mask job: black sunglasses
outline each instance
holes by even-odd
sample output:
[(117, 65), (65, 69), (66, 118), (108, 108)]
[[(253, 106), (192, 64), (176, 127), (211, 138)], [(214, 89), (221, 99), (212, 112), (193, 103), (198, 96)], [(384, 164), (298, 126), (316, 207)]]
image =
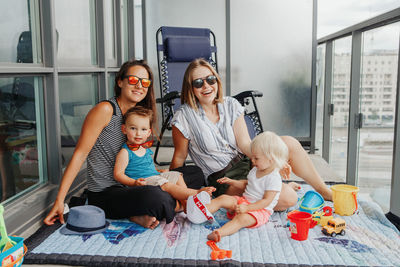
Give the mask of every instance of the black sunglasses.
[(217, 77), (213, 75), (210, 75), (205, 78), (199, 78), (192, 81), (192, 86), (196, 88), (201, 88), (204, 84), (204, 80), (210, 85), (212, 85), (216, 83), (217, 81)]

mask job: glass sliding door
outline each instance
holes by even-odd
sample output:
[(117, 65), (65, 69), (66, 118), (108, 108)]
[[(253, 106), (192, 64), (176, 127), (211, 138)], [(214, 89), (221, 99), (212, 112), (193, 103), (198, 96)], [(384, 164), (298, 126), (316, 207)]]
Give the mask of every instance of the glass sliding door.
[(33, 1), (0, 1), (0, 16), (1, 20), (0, 29), (0, 63), (42, 63), (41, 46), (41, 36), (39, 18), (39, 5), (37, 0)]
[(324, 108), (324, 94), (325, 90), (324, 86), (325, 78), (325, 56), (326, 48), (324, 44), (317, 47), (317, 52), (316, 75), (317, 100), (316, 122), (315, 147), (316, 149), (315, 154), (322, 156), (323, 136), (323, 130)]
[(281, 1), (265, 1), (251, 0), (245, 1), (235, 0), (230, 2), (230, 18), (231, 30), (230, 34), (231, 60), (231, 94), (234, 95), (245, 90), (258, 90), (264, 94), (262, 98), (257, 99), (258, 107), (264, 130), (270, 130), (282, 135), (290, 135), (306, 141), (310, 136), (312, 43), (312, 20), (313, 2), (289, 0)]
[(334, 108), (333, 115), (331, 119), (331, 136), (330, 159), (330, 164), (333, 169), (339, 176), (345, 180), (346, 176), (347, 162), (348, 128), (350, 84), (351, 56), (351, 37), (347, 37), (334, 41), (332, 90), (331, 97)]
[(53, 3), (55, 3), (55, 13), (57, 37), (58, 63), (63, 66), (86, 66), (97, 65), (97, 57), (95, 13), (95, 0), (58, 0)]
[(5, 201), (9, 201), (40, 184), (44, 183), (47, 179), (45, 168), (45, 150), (43, 116), (43, 82), (41, 77), (31, 77), (18, 77), (0, 78), (0, 176), (1, 180), (0, 187), (0, 196), (1, 202)]
[(383, 209), (386, 213), (389, 209), (390, 193), (392, 169), (395, 111), (399, 38), (400, 23), (396, 23), (376, 29), (368, 31), (363, 34), (363, 44), (361, 77), (360, 110), (363, 115), (363, 127), (360, 129), (358, 149), (359, 153), (358, 170), (358, 185), (361, 189), (362, 193), (369, 194)]
[(66, 167), (70, 160), (80, 135), (82, 125), (87, 114), (90, 110), (98, 101), (98, 79), (96, 74), (83, 74), (81, 75), (59, 75), (59, 82), (60, 120), (61, 134), (62, 156), (62, 161), (63, 167)]

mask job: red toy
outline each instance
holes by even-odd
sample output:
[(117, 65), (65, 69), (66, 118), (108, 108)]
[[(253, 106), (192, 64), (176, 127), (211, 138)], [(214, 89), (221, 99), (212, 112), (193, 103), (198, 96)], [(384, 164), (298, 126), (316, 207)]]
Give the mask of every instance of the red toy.
[(211, 254), (211, 259), (214, 260), (218, 259), (231, 258), (232, 256), (232, 251), (230, 250), (224, 250), (219, 248), (214, 241), (209, 240), (206, 244), (212, 249)]

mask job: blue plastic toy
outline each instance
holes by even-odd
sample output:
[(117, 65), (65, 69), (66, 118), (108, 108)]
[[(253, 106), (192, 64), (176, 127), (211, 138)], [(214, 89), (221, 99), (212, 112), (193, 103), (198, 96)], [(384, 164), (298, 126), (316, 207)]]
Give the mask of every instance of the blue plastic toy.
[(316, 211), (318, 211), (323, 206), (325, 202), (323, 198), (318, 192), (311, 190), (306, 192), (304, 196), (299, 200), (300, 204), (299, 205), (299, 210), (302, 211), (312, 214)]

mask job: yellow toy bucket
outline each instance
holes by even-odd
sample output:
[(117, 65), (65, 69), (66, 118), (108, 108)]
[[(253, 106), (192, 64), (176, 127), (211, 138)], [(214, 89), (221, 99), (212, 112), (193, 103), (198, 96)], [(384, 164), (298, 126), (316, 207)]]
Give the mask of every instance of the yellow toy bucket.
[(333, 194), (333, 200), (335, 212), (336, 213), (340, 215), (345, 216), (353, 215), (356, 211), (358, 209), (357, 198), (357, 194), (359, 190), (359, 188), (355, 186), (343, 184), (340, 184), (336, 185), (330, 186)]

